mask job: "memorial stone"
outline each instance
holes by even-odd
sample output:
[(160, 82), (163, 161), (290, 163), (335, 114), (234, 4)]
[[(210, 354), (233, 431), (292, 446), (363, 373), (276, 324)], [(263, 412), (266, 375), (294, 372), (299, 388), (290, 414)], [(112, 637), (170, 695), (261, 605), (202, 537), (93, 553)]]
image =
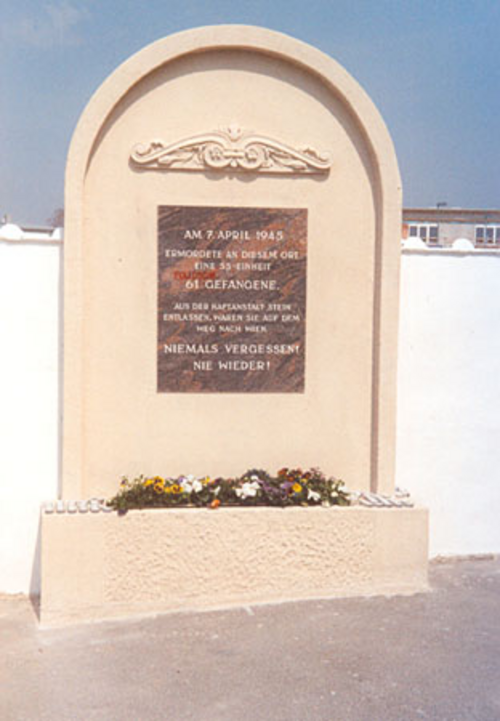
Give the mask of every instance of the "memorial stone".
[(255, 466), (273, 471), (283, 466), (319, 467), (359, 490), (392, 491), (394, 479), (395, 366), (399, 268), (400, 182), (393, 147), (383, 122), (365, 93), (331, 58), (297, 40), (259, 28), (224, 26), (188, 31), (157, 42), (130, 59), (109, 78), (91, 100), (73, 137), (67, 168), (65, 260), (65, 346), (63, 496), (75, 498), (112, 495), (122, 474), (203, 474), (232, 476)]
[[(42, 515), (42, 623), (47, 624), (148, 613), (355, 594), (410, 593), (427, 589), (427, 513), (373, 494), (394, 491), (396, 349), (401, 215), (399, 174), (391, 139), (371, 101), (339, 65), (318, 50), (276, 32), (242, 26), (221, 26), (184, 32), (150, 45), (120, 67), (93, 96), (75, 132), (68, 159), (66, 184), (63, 468), (61, 501)], [(361, 502), (351, 507), (243, 508), (239, 507), (155, 509), (105, 513), (96, 498), (114, 496), (121, 476), (190, 474), (232, 477), (255, 467), (275, 472), (282, 467), (315, 467), (342, 478)]]

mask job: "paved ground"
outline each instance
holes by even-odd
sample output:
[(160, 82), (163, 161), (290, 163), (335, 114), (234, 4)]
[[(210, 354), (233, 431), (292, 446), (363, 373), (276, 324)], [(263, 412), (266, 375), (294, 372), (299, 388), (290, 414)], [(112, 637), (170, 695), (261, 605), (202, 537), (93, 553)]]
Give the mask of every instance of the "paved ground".
[(5, 721), (156, 721), (258, 721), (409, 721), (427, 719), (442, 721), (500, 721), (500, 559), (435, 562), (431, 567), (432, 592), (408, 597), (378, 598), (305, 602), (199, 614), (175, 614), (146, 620), (93, 624), (55, 630), (38, 630), (32, 606), (24, 598), (0, 597), (0, 720)]

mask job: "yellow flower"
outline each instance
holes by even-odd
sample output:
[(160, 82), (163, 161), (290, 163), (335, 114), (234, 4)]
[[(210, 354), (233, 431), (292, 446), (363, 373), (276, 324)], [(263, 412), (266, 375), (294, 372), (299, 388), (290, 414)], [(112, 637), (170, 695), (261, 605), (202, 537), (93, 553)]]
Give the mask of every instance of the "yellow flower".
[(302, 487), (299, 482), (295, 482), (292, 487), (293, 492), (295, 493), (299, 493), (302, 491)]
[(164, 493), (167, 494), (171, 494), (172, 492), (172, 487), (170, 486), (166, 486), (164, 489)]
[(154, 488), (155, 492), (159, 493), (163, 493), (165, 483), (164, 479), (158, 476), (155, 476), (153, 480), (154, 484)]
[(154, 484), (155, 480), (151, 478), (147, 478), (143, 483), (144, 487), (148, 487)]
[(176, 484), (174, 484), (171, 488), (171, 492), (175, 494), (177, 494), (182, 493), (182, 489), (180, 485)]

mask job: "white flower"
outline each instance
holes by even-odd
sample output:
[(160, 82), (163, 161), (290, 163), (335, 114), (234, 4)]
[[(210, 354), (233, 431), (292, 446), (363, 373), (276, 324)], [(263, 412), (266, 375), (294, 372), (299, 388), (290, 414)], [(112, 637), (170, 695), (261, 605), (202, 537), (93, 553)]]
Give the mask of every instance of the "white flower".
[(255, 497), (257, 492), (260, 488), (260, 486), (257, 482), (253, 481), (254, 482), (245, 482), (241, 488), (234, 489), (237, 496), (243, 499), (250, 497)]
[(181, 487), (186, 494), (192, 493), (193, 491), (197, 493), (202, 490), (203, 486), (201, 482), (194, 477), (193, 475), (180, 477), (178, 482)]
[(308, 489), (308, 497), (307, 495), (308, 500), (319, 501), (321, 497), (319, 493), (311, 489)]

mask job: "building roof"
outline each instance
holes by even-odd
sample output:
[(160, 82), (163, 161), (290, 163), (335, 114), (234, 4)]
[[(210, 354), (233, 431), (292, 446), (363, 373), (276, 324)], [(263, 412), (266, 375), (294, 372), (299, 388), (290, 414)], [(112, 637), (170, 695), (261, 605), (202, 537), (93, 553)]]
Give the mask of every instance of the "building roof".
[(471, 209), (451, 207), (412, 208), (403, 208), (403, 222), (460, 222), (477, 224), (494, 223), (500, 223), (500, 209)]

